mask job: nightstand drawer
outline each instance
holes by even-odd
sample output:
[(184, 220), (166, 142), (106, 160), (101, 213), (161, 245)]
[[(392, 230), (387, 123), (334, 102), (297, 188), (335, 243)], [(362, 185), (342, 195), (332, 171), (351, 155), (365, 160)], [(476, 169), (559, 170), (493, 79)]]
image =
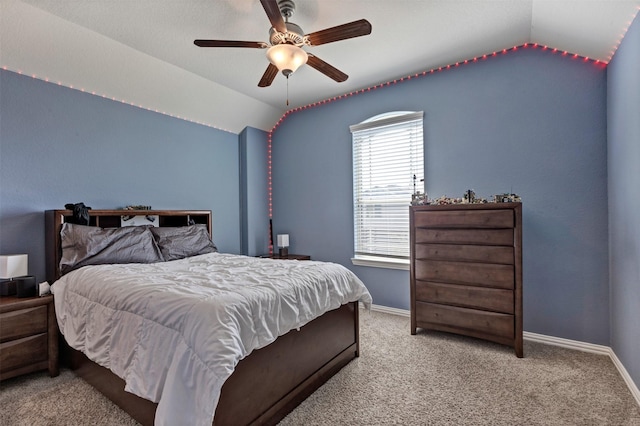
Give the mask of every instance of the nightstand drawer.
[(0, 314), (0, 342), (5, 342), (14, 339), (39, 333), (43, 333), (47, 331), (48, 322), (47, 319), (47, 305), (39, 306)]
[(39, 370), (48, 370), (51, 377), (59, 375), (58, 354), (58, 335), (53, 296), (49, 296), (20, 298), (12, 296), (0, 298), (0, 381)]
[(3, 372), (24, 366), (47, 360), (48, 354), (48, 335), (45, 333), (35, 335), (3, 343), (0, 343), (0, 365)]

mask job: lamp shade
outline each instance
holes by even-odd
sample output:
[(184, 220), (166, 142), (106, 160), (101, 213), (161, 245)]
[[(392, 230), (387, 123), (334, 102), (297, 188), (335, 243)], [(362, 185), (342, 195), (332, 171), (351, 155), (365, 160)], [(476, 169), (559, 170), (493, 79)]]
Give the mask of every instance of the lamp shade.
[(287, 234), (278, 234), (277, 237), (277, 246), (280, 247), (288, 247), (289, 245), (289, 235)]
[(307, 62), (308, 54), (300, 47), (290, 44), (279, 44), (271, 47), (267, 50), (266, 55), (270, 62), (274, 65), (287, 76), (296, 71), (299, 67)]
[(19, 277), (28, 275), (28, 254), (16, 254), (14, 255), (0, 255), (0, 279), (10, 279), (15, 277)]

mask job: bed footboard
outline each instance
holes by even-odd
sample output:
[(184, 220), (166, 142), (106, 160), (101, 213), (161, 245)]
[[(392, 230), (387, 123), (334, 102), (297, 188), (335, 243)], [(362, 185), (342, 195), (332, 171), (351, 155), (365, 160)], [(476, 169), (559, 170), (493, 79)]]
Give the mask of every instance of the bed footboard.
[[(344, 305), (317, 318), (300, 329), (290, 331), (268, 346), (253, 352), (239, 363), (234, 372), (224, 384), (214, 419), (214, 425), (275, 425), (305, 399), (359, 354), (359, 314), (357, 301)], [(71, 367), (77, 374), (143, 425), (153, 425), (157, 404), (151, 402), (124, 391), (125, 382), (105, 368), (90, 361), (81, 352), (71, 351)]]

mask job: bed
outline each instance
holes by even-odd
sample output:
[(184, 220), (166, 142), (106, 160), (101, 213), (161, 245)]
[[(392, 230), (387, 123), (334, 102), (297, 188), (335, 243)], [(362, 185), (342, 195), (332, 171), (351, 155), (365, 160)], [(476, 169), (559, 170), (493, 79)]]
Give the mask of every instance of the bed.
[[(175, 424), (177, 419), (193, 424), (239, 424), (275, 424), (308, 396), (359, 354), (358, 302), (371, 303), (370, 296), (360, 281), (345, 268), (332, 263), (262, 259), (208, 251), (165, 261), (172, 243), (155, 236), (163, 261), (85, 266), (81, 261), (69, 267), (69, 235), (91, 235), (90, 240), (100, 242), (104, 233), (125, 233), (126, 221), (153, 222), (154, 227), (134, 227), (136, 235), (152, 230), (162, 235), (202, 228), (211, 234), (211, 211), (154, 211), (91, 210), (89, 227), (72, 225), (73, 212), (69, 210), (50, 210), (46, 212), (47, 274), (55, 296), (59, 325), (66, 344), (61, 359), (66, 359), (77, 374), (143, 424)], [(185, 335), (173, 325), (179, 308), (185, 306), (189, 315), (198, 312), (206, 317), (192, 318), (183, 313)], [(135, 339), (127, 338), (126, 325), (132, 317), (137, 325)], [(222, 343), (205, 334), (210, 329), (224, 332)], [(90, 317), (95, 323), (83, 325), (78, 317)], [(229, 328), (240, 330), (238, 336), (227, 334)], [(203, 299), (218, 304), (210, 309)], [(296, 283), (291, 290), (284, 284), (289, 281)], [(310, 296), (310, 300), (299, 298), (300, 294)], [(128, 250), (121, 247), (115, 252), (124, 253)], [(107, 335), (97, 334), (101, 326)], [(265, 313), (275, 312), (273, 319)], [(136, 248), (131, 253), (145, 252)]]

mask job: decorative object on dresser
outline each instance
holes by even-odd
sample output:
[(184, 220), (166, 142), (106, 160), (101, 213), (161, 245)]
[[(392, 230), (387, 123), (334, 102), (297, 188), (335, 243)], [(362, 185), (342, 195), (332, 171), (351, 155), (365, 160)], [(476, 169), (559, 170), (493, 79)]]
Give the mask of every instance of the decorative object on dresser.
[(500, 203), (432, 205), (410, 206), (410, 234), (411, 256), (410, 281), (411, 313), (411, 334), (416, 334), (417, 327), (461, 334), (492, 341), (514, 347), (517, 357), (523, 357), (522, 322), (522, 203)]
[(58, 332), (54, 309), (53, 296), (23, 298), (5, 297), (0, 299), (0, 380), (6, 379), (31, 372), (48, 369), (50, 376), (54, 377), (59, 374), (58, 358)]
[[(496, 203), (502, 203), (515, 202), (519, 203), (522, 201), (519, 195), (512, 193), (507, 193), (492, 195), (489, 200), (481, 197), (477, 197), (473, 189), (468, 189), (463, 195), (463, 197), (449, 197), (445, 195), (435, 199), (429, 199), (426, 193), (416, 192), (415, 185), (416, 176), (414, 174), (414, 192), (412, 195), (411, 205), (438, 205), (461, 204), (482, 204), (491, 202)], [(425, 179), (421, 179), (422, 182)]]

